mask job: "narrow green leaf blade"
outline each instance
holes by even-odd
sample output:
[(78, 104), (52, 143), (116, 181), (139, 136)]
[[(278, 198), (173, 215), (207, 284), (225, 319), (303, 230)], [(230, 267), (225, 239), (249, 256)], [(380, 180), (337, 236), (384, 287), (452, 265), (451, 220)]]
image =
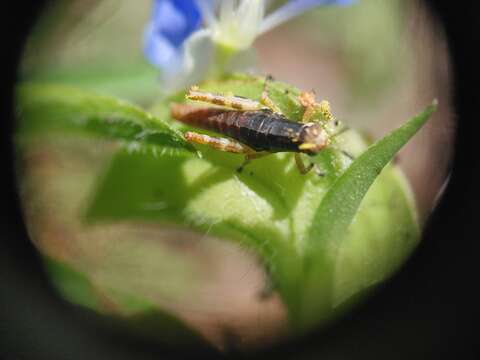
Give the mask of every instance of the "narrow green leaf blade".
[(436, 109), (437, 105), (435, 101), (420, 114), (374, 144), (354, 161), (350, 166), (335, 182), (331, 188), (326, 194), (316, 212), (310, 234), (312, 245), (326, 241), (331, 241), (335, 238), (339, 238), (346, 232), (354, 217), (365, 195), (384, 167), (392, 160), (395, 155), (427, 121)]
[[(383, 170), (396, 154), (416, 133), (426, 122), (437, 108), (436, 101), (421, 113), (371, 146), (353, 162), (345, 172), (338, 177), (323, 198), (314, 215), (304, 255), (304, 275), (302, 285), (302, 298), (292, 319), (298, 329), (306, 329), (313, 324), (326, 321), (335, 316), (336, 296), (335, 292), (339, 287), (339, 282), (348, 281), (350, 270), (345, 270), (345, 262), (339, 266), (339, 252), (344, 241), (349, 240), (349, 249), (352, 245), (351, 238), (360, 236), (360, 241), (355, 242), (364, 246), (363, 250), (357, 250), (357, 261), (363, 257), (362, 252), (368, 253), (372, 250), (367, 249), (371, 235), (366, 227), (364, 236), (356, 225), (354, 233), (348, 231), (356, 218), (360, 221), (359, 212), (362, 202)], [(414, 209), (411, 215), (406, 214), (396, 222), (406, 224), (406, 229), (392, 229), (392, 236), (398, 241), (402, 239), (408, 243), (391, 248), (385, 256), (391, 260), (391, 265), (378, 270), (377, 281), (386, 278), (397, 265), (396, 257), (403, 257), (405, 252), (413, 246), (412, 237), (419, 237), (415, 219), (404, 219), (405, 216), (413, 216)], [(373, 283), (371, 274), (369, 279), (356, 279), (357, 292)], [(365, 272), (369, 272), (372, 265), (364, 263)], [(374, 214), (373, 209), (365, 210), (367, 214)], [(339, 268), (344, 274), (337, 279)], [(390, 182), (390, 188), (394, 183), (395, 176)], [(396, 210), (392, 209), (390, 214), (394, 214)], [(375, 259), (363, 259), (370, 262)], [(394, 255), (395, 250), (401, 255)], [(383, 216), (380, 212), (377, 216)]]
[(139, 108), (124, 101), (111, 97), (99, 95), (79, 89), (60, 85), (49, 85), (31, 84), (20, 86), (18, 90), (19, 114), (21, 121), (18, 132), (22, 135), (35, 134), (54, 131), (65, 134), (71, 133), (88, 135), (111, 140), (121, 140), (137, 149), (147, 149), (155, 153), (172, 151), (176, 154), (189, 154), (194, 153), (194, 148), (184, 140), (181, 133), (171, 127), (169, 123), (153, 116)]

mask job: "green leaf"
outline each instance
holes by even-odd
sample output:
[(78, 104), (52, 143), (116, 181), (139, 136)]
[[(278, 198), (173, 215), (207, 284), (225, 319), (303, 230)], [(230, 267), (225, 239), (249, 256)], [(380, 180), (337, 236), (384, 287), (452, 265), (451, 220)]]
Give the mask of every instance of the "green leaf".
[(139, 298), (129, 293), (107, 289), (100, 290), (98, 286), (94, 286), (87, 273), (76, 270), (68, 263), (48, 257), (44, 257), (44, 262), (46, 270), (54, 285), (64, 298), (73, 303), (104, 314), (105, 319), (120, 327), (135, 331), (170, 344), (182, 345), (201, 344), (206, 345), (205, 341), (200, 334), (190, 328), (175, 316), (164, 311), (154, 304), (144, 299)]
[(386, 165), (392, 160), (395, 155), (425, 123), (436, 109), (437, 105), (434, 103), (417, 116), (373, 145), (355, 160), (345, 172), (336, 180), (331, 189), (327, 192), (315, 214), (314, 223), (311, 230), (311, 237), (317, 243), (322, 242), (317, 239), (332, 239), (342, 237), (351, 223), (367, 191)]
[(79, 88), (90, 91), (120, 98), (139, 103), (148, 103), (154, 100), (159, 94), (158, 69), (145, 62), (142, 58), (142, 61), (138, 62), (99, 64), (87, 64), (64, 66), (58, 66), (54, 68), (46, 68), (34, 69), (35, 71), (23, 74), (22, 79), (31, 83), (48, 83)]
[[(315, 213), (309, 233), (309, 239), (308, 246), (305, 252), (305, 281), (304, 285), (305, 297), (302, 302), (302, 310), (301, 321), (309, 322), (316, 317), (311, 313), (318, 313), (318, 306), (333, 306), (333, 291), (325, 292), (320, 294), (318, 290), (329, 286), (333, 288), (335, 265), (342, 242), (347, 234), (353, 221), (359, 215), (359, 211), (362, 201), (369, 190), (381, 173), (383, 168), (392, 160), (395, 155), (428, 120), (437, 107), (436, 100), (432, 105), (428, 107), (420, 114), (374, 144), (354, 161), (350, 166), (334, 183), (325, 195)], [(415, 237), (415, 229), (410, 229)], [(407, 238), (411, 237), (409, 233), (407, 228)], [(319, 287), (318, 284), (324, 282), (323, 286)], [(403, 218), (409, 214), (403, 214)]]
[(80, 89), (57, 85), (37, 85), (23, 85), (18, 88), (19, 114), (21, 121), (19, 131), (20, 136), (50, 132), (57, 132), (61, 134), (80, 134), (114, 140), (121, 140), (133, 150), (146, 150), (154, 154), (168, 153), (178, 155), (192, 154), (195, 150), (185, 141), (180, 133), (172, 128), (169, 123), (153, 116), (139, 108), (126, 102), (110, 97), (97, 95)]
[(44, 257), (44, 266), (54, 285), (64, 298), (73, 303), (92, 309), (98, 309), (99, 303), (91, 283), (87, 276), (76, 270), (67, 264), (49, 257)]
[[(368, 149), (363, 138), (351, 130), (337, 137), (337, 145), (323, 151), (312, 160), (325, 172), (325, 176), (319, 176), (313, 171), (306, 175), (299, 174), (291, 154), (277, 154), (253, 161), (241, 174), (235, 171), (244, 159), (240, 155), (222, 153), (199, 145), (202, 158), (154, 157), (122, 151), (115, 156), (105, 174), (100, 178), (85, 216), (90, 222), (127, 221), (135, 220), (187, 227), (198, 232), (232, 241), (241, 247), (249, 249), (261, 259), (274, 287), (287, 307), (293, 331), (300, 331), (327, 321), (373, 286), (387, 278), (405, 259), (418, 242), (418, 228), (413, 201), (408, 184), (400, 171), (391, 165), (381, 171), (397, 152), (424, 123), (433, 110), (433, 106), (425, 112)], [(263, 80), (239, 76), (219, 82), (208, 82), (201, 88), (217, 92), (229, 91), (258, 100), (263, 89)], [(284, 84), (271, 83), (271, 94), (278, 106), (295, 121), (301, 116), (302, 110), (295, 98), (299, 91)], [(354, 162), (340, 150), (345, 150), (357, 157)], [(160, 104), (157, 111), (166, 114), (165, 105)]]

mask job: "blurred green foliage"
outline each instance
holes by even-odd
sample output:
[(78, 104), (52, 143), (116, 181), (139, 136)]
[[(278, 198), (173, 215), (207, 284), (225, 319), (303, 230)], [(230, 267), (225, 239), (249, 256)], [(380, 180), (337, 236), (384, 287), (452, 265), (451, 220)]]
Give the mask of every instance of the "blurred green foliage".
[(299, 18), (294, 25), (298, 28), (320, 48), (327, 53), (334, 54), (337, 58), (346, 76), (346, 83), (351, 91), (351, 100), (362, 104), (366, 107), (374, 106), (384, 100), (383, 96), (386, 90), (400, 83), (410, 67), (412, 52), (411, 47), (406, 29), (407, 13), (410, 3), (402, 0), (359, 0), (354, 5), (347, 7), (332, 7), (320, 8), (307, 14), (302, 22)]
[[(434, 106), (370, 147), (353, 129), (338, 137), (334, 146), (311, 160), (326, 174), (322, 178), (313, 172), (305, 176), (299, 174), (290, 154), (278, 154), (254, 161), (240, 175), (236, 170), (243, 160), (240, 156), (222, 153), (200, 146), (201, 158), (180, 134), (189, 127), (170, 121), (169, 101), (184, 101), (182, 93), (167, 99), (160, 97), (155, 70), (143, 60), (140, 39), (149, 9), (149, 2), (105, 1), (63, 1), (61, 6), (50, 9), (38, 25), (27, 46), (21, 76), (24, 82), (18, 92), (20, 124), (18, 136), (24, 145), (44, 133), (67, 138), (84, 137), (116, 142), (121, 148), (98, 177), (83, 215), (86, 225), (135, 222), (152, 223), (192, 229), (199, 234), (208, 234), (230, 241), (251, 252), (261, 260), (273, 287), (287, 307), (292, 331), (303, 331), (315, 325), (326, 323), (391, 275), (402, 263), (418, 242), (419, 234), (414, 201), (404, 176), (396, 167), (388, 164), (401, 147), (419, 130), (433, 111)], [(382, 93), (403, 76), (409, 53), (400, 45), (404, 23), (402, 1), (360, 0), (360, 4), (347, 8), (327, 8), (312, 12), (294, 24), (322, 48), (334, 54), (345, 70), (354, 100), (373, 106)], [(113, 312), (140, 330), (165, 336), (170, 328), (177, 338), (201, 339), (174, 316), (164, 312), (145, 289), (133, 285), (138, 280), (126, 275), (129, 270), (115, 264), (104, 268), (104, 282), (94, 285), (88, 267), (77, 270), (68, 263), (47, 259), (47, 267), (55, 284), (69, 300), (100, 312), (106, 311), (100, 299), (115, 303)], [(260, 98), (264, 80), (240, 75), (201, 84), (204, 90), (233, 93), (255, 99)], [(291, 120), (299, 120), (303, 110), (293, 98), (300, 92), (295, 87), (275, 81), (271, 89), (271, 97)], [(145, 247), (143, 255), (149, 253), (155, 260), (168, 262), (168, 256), (159, 249)], [(150, 260), (141, 265), (152, 281), (157, 274)], [(131, 103), (152, 109), (147, 111)], [(356, 157), (353, 161), (344, 152)]]
[(205, 344), (205, 340), (200, 335), (185, 325), (175, 317), (160, 309), (154, 304), (134, 294), (127, 294), (107, 289), (98, 289), (85, 273), (75, 270), (71, 265), (45, 256), (44, 261), (46, 270), (53, 281), (55, 286), (65, 299), (74, 304), (80, 305), (108, 316), (106, 319), (112, 324), (127, 331), (132, 331), (160, 340), (169, 344), (180, 345)]
[[(389, 276), (413, 248), (418, 240), (418, 227), (411, 197), (401, 174), (393, 166), (381, 171), (399, 150), (429, 118), (433, 107), (366, 150), (366, 143), (352, 130), (338, 136), (330, 149), (321, 152), (313, 160), (327, 175), (319, 176), (314, 172), (302, 176), (295, 167), (291, 154), (278, 154), (257, 160), (240, 174), (236, 170), (243, 160), (241, 156), (223, 153), (202, 147), (199, 159), (173, 128), (167, 119), (160, 120), (124, 102), (63, 87), (32, 85), (20, 89), (20, 113), (27, 132), (54, 131), (64, 134), (81, 132), (109, 139), (116, 138), (127, 142), (124, 149), (117, 154), (96, 188), (86, 215), (89, 222), (139, 220), (185, 227), (233, 241), (257, 254), (264, 264), (273, 284), (287, 306), (292, 326), (298, 331), (333, 317), (336, 307), (358, 293)], [(235, 76), (230, 79), (205, 83), (205, 89), (218, 92), (228, 89), (236, 94), (260, 100), (265, 79)], [(278, 82), (271, 84), (271, 98), (294, 120), (299, 120), (302, 113), (300, 104), (294, 100), (299, 90)], [(146, 152), (142, 145), (159, 149)], [(346, 152), (357, 158), (352, 161)], [(169, 99), (162, 105), (168, 108)], [(161, 151), (170, 147), (175, 151)], [(149, 143), (152, 138), (160, 142)], [(154, 136), (159, 131), (162, 137)]]
[[(144, 104), (154, 101), (159, 94), (156, 78), (156, 70), (143, 59), (142, 40), (143, 28), (148, 18), (151, 5), (149, 1), (135, 2), (124, 0), (93, 0), (85, 1), (63, 0), (50, 7), (36, 27), (27, 45), (22, 72), (23, 77), (31, 80), (52, 81), (76, 85), (110, 94)], [(410, 2), (398, 0), (360, 0), (356, 4), (346, 7), (322, 7), (312, 11), (285, 26), (298, 32), (299, 38), (311, 39), (314, 45), (329, 55), (334, 55), (345, 73), (345, 80), (351, 91), (351, 100), (365, 106), (371, 106), (382, 101), (386, 90), (398, 84), (411, 66), (411, 52), (406, 25), (406, 15)]]

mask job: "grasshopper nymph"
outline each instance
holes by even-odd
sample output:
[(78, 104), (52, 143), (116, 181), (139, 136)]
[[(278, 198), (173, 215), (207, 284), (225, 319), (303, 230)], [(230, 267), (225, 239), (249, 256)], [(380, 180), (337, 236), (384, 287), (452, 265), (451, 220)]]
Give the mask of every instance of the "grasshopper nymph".
[(313, 92), (302, 92), (298, 99), (305, 110), (301, 122), (292, 121), (285, 117), (269, 97), (266, 84), (260, 101), (232, 95), (225, 95), (203, 92), (196, 87), (190, 88), (186, 95), (187, 99), (223, 106), (223, 108), (215, 107), (201, 107), (184, 104), (173, 104), (171, 108), (172, 117), (182, 122), (192, 126), (211, 131), (227, 136), (220, 138), (189, 131), (184, 134), (186, 140), (193, 143), (208, 145), (218, 150), (245, 155), (245, 161), (239, 169), (239, 171), (251, 160), (276, 152), (294, 152), (297, 166), (301, 174), (306, 174), (312, 169), (313, 165), (305, 166), (299, 154), (316, 155), (330, 143), (331, 136), (319, 122), (310, 121), (319, 111), (325, 121), (335, 121), (330, 111), (328, 102), (324, 101), (317, 103)]

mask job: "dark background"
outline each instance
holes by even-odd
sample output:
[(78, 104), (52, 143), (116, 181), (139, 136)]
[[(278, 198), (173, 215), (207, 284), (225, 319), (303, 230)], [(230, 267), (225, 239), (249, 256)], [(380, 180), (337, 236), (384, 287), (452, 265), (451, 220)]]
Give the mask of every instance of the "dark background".
[[(480, 42), (480, 14), (471, 2), (426, 1), (437, 19), (437, 26), (445, 29), (449, 43), (453, 74), (454, 102), (458, 128), (451, 180), (443, 198), (426, 227), (423, 241), (402, 271), (386, 284), (366, 303), (325, 332), (317, 333), (258, 355), (262, 358), (374, 359), (378, 358), (399, 359), (476, 359), (480, 348), (477, 325), (479, 318), (478, 273), (479, 239), (476, 227), (477, 203), (480, 199), (478, 139), (475, 125), (478, 121), (479, 93), (477, 89), (480, 59), (475, 53)], [(221, 356), (208, 349), (172, 349), (114, 332), (94, 315), (66, 303), (57, 296), (43, 272), (39, 259), (28, 238), (22, 219), (16, 191), (13, 165), (14, 153), (12, 141), (13, 117), (13, 100), (12, 91), (23, 42), (35, 17), (41, 9), (43, 0), (7, 2), (1, 12), (2, 42), (3, 49), (1, 109), (2, 113), (1, 150), (2, 162), (0, 258), (0, 357), (10, 359), (134, 359), (199, 357), (203, 355), (212, 358)]]

